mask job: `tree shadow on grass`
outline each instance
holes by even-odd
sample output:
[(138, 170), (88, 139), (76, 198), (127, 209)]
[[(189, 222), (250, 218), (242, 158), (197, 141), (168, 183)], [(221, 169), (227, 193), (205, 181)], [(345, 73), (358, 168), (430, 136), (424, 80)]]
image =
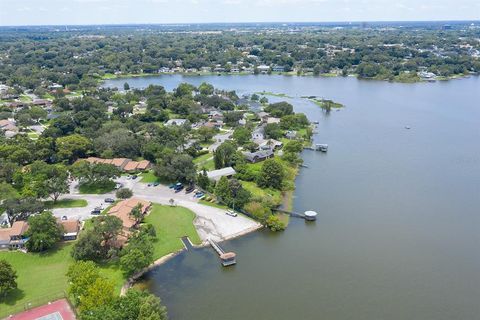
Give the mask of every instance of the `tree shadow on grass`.
[(12, 291), (6, 294), (8, 295), (4, 296), (0, 296), (0, 304), (5, 304), (10, 306), (14, 306), (17, 302), (17, 301), (22, 299), (26, 296), (25, 295), (24, 291), (18, 288), (17, 288)]

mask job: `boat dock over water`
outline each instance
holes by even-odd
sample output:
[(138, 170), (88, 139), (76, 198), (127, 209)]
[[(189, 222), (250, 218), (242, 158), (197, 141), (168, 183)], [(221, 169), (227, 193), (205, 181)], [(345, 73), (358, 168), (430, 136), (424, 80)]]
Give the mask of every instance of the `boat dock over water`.
[(328, 144), (315, 144), (309, 147), (305, 147), (305, 149), (316, 151), (327, 152), (328, 150)]
[(271, 209), (274, 211), (290, 215), (290, 217), (302, 218), (306, 220), (307, 221), (316, 221), (317, 216), (317, 212), (313, 211), (306, 211), (304, 214), (292, 211), (288, 211), (280, 209)]
[(221, 262), (224, 267), (230, 266), (236, 264), (236, 254), (233, 252), (225, 252), (225, 251), (219, 244), (214, 241), (210, 239), (208, 239), (208, 241), (214, 250), (216, 251), (220, 258)]

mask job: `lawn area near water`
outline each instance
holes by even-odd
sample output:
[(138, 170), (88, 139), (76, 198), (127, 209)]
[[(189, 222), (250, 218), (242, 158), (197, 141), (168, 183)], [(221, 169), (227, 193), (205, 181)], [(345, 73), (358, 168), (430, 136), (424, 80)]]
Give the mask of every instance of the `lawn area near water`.
[(168, 254), (179, 250), (184, 247), (180, 237), (188, 236), (191, 242), (197, 245), (201, 244), (201, 240), (193, 224), (193, 221), (196, 215), (190, 210), (183, 207), (174, 207), (156, 204), (154, 204), (150, 213), (145, 219), (145, 222), (153, 225), (157, 233), (157, 239), (154, 244), (154, 255), (156, 259)]
[[(25, 253), (18, 251), (0, 251), (0, 258), (9, 262), (17, 273), (18, 289), (5, 299), (0, 301), (0, 318), (22, 311), (26, 304), (41, 305), (55, 299), (62, 298), (67, 288), (67, 282), (66, 273), (68, 268), (74, 261), (70, 254), (75, 242), (61, 243), (57, 248), (44, 253)], [(158, 236), (154, 244), (154, 259), (156, 260), (166, 255), (177, 251), (183, 248), (181, 237), (188, 236), (193, 244), (201, 244), (201, 240), (193, 224), (195, 214), (189, 209), (182, 207), (173, 207), (154, 204), (151, 211), (144, 221), (153, 225)], [(114, 282), (118, 294), (126, 279), (118, 263), (113, 262), (99, 264), (101, 274)], [(88, 220), (84, 229), (90, 229), (92, 225)]]

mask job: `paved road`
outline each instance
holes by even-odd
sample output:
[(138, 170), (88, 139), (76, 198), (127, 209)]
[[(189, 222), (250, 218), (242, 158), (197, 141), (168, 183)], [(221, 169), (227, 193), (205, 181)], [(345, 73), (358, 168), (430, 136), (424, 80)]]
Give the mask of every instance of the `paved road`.
[(231, 138), (233, 131), (230, 131), (226, 132), (220, 133), (214, 136), (213, 139), (215, 142), (207, 148), (211, 152), (217, 151), (215, 150), (224, 142), (228, 140), (231, 140)]
[[(156, 187), (150, 186), (137, 180), (130, 180), (125, 177), (121, 177), (117, 181), (133, 191), (135, 197), (147, 200), (152, 202), (166, 205), (170, 205), (170, 199), (174, 199), (175, 205), (186, 207), (194, 212), (197, 216), (194, 222), (200, 237), (204, 241), (210, 237), (214, 240), (219, 241), (231, 238), (246, 232), (251, 231), (260, 227), (258, 223), (248, 218), (241, 215), (234, 217), (227, 216), (224, 210), (200, 204), (193, 194), (187, 194), (183, 191), (176, 193), (166, 186), (160, 185)], [(69, 219), (76, 218), (83, 220), (91, 218), (90, 212), (96, 207), (101, 206), (105, 209), (109, 204), (105, 203), (104, 199), (109, 197), (115, 198), (114, 193), (99, 195), (87, 195), (79, 194), (73, 182), (72, 187), (72, 193), (61, 198), (85, 199), (88, 203), (88, 207), (79, 208), (54, 209), (53, 212), (56, 217), (67, 216)]]

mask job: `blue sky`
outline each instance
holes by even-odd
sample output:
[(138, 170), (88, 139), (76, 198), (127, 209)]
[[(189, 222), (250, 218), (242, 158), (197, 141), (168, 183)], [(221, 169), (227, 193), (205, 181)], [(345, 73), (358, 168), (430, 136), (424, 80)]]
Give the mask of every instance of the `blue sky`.
[(218, 22), (270, 22), (274, 21), (289, 22), (358, 21), (425, 20), (480, 20), (480, 0), (174, 0), (0, 0), (0, 25), (85, 24), (155, 23)]

